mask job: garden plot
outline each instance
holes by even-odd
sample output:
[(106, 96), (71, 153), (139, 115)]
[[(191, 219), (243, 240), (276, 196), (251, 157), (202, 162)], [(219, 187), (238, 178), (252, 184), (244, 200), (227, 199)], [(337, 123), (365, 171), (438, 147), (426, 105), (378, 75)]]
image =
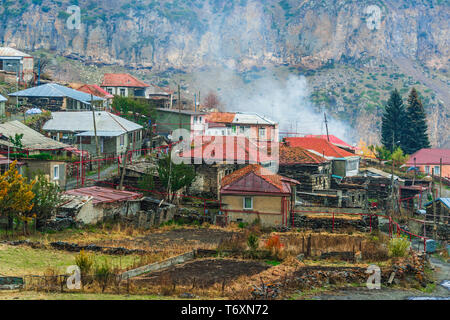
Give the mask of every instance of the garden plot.
[(264, 262), (224, 259), (199, 259), (180, 265), (146, 275), (134, 280), (141, 285), (170, 285), (172, 284), (186, 286), (190, 286), (194, 288), (206, 288), (218, 284), (228, 283), (242, 276), (252, 276), (260, 273), (272, 267)]

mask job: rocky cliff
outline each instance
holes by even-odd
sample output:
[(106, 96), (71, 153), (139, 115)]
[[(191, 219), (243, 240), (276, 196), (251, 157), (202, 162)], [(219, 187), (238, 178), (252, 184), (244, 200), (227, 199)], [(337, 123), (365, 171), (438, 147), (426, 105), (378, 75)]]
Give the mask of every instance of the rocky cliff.
[[(161, 1), (145, 0), (138, 1), (122, 0), (73, 0), (69, 1), (29, 0), (16, 1), (2, 0), (0, 32), (0, 39), (5, 44), (14, 44), (21, 49), (34, 50), (42, 48), (55, 51), (62, 55), (77, 56), (84, 60), (107, 64), (122, 64), (162, 70), (170, 67), (187, 70), (208, 65), (223, 65), (238, 68), (275, 64), (299, 65), (308, 68), (316, 68), (331, 61), (358, 60), (376, 57), (380, 60), (401, 57), (420, 61), (423, 65), (433, 68), (447, 68), (449, 57), (449, 3), (445, 0), (378, 0), (368, 1), (346, 0), (263, 0), (165, 0)], [(72, 4), (79, 5), (81, 12), (81, 24), (79, 29), (69, 30), (66, 21), (72, 17), (65, 11)]]

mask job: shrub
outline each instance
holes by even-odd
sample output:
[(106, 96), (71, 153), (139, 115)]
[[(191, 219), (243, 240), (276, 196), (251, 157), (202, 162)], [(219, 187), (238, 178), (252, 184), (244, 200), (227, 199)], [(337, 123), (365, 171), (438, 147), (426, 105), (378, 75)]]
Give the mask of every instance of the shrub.
[(265, 247), (269, 250), (273, 251), (277, 251), (281, 250), (282, 246), (283, 246), (281, 242), (280, 237), (277, 235), (272, 235), (267, 241), (265, 245)]
[(402, 237), (396, 237), (398, 238), (391, 239), (388, 246), (389, 250), (389, 255), (392, 257), (405, 257), (410, 247), (410, 243), (406, 238)]
[(79, 268), (82, 276), (89, 274), (92, 268), (94, 261), (94, 259), (92, 255), (88, 254), (83, 250), (81, 250), (79, 254), (75, 257), (75, 262), (76, 264)]
[(247, 244), (250, 249), (250, 250), (255, 251), (258, 249), (259, 245), (259, 238), (255, 233), (254, 235), (253, 233), (249, 235), (247, 239)]

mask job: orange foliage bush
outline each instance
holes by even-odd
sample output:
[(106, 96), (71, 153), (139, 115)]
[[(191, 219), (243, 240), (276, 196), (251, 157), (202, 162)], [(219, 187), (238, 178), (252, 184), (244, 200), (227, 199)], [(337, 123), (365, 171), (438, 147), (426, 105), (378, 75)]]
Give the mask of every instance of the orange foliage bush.
[(279, 251), (283, 246), (283, 244), (282, 244), (279, 236), (277, 235), (273, 235), (266, 241), (265, 245), (266, 249), (268, 249), (272, 251)]

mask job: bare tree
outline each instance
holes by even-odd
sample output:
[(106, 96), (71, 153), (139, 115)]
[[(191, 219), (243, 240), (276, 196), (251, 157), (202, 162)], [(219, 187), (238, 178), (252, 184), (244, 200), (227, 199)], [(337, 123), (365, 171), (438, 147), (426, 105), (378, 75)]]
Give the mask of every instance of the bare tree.
[(211, 90), (205, 98), (203, 105), (208, 109), (218, 109), (220, 112), (221, 104), (220, 99), (216, 93), (212, 91)]

